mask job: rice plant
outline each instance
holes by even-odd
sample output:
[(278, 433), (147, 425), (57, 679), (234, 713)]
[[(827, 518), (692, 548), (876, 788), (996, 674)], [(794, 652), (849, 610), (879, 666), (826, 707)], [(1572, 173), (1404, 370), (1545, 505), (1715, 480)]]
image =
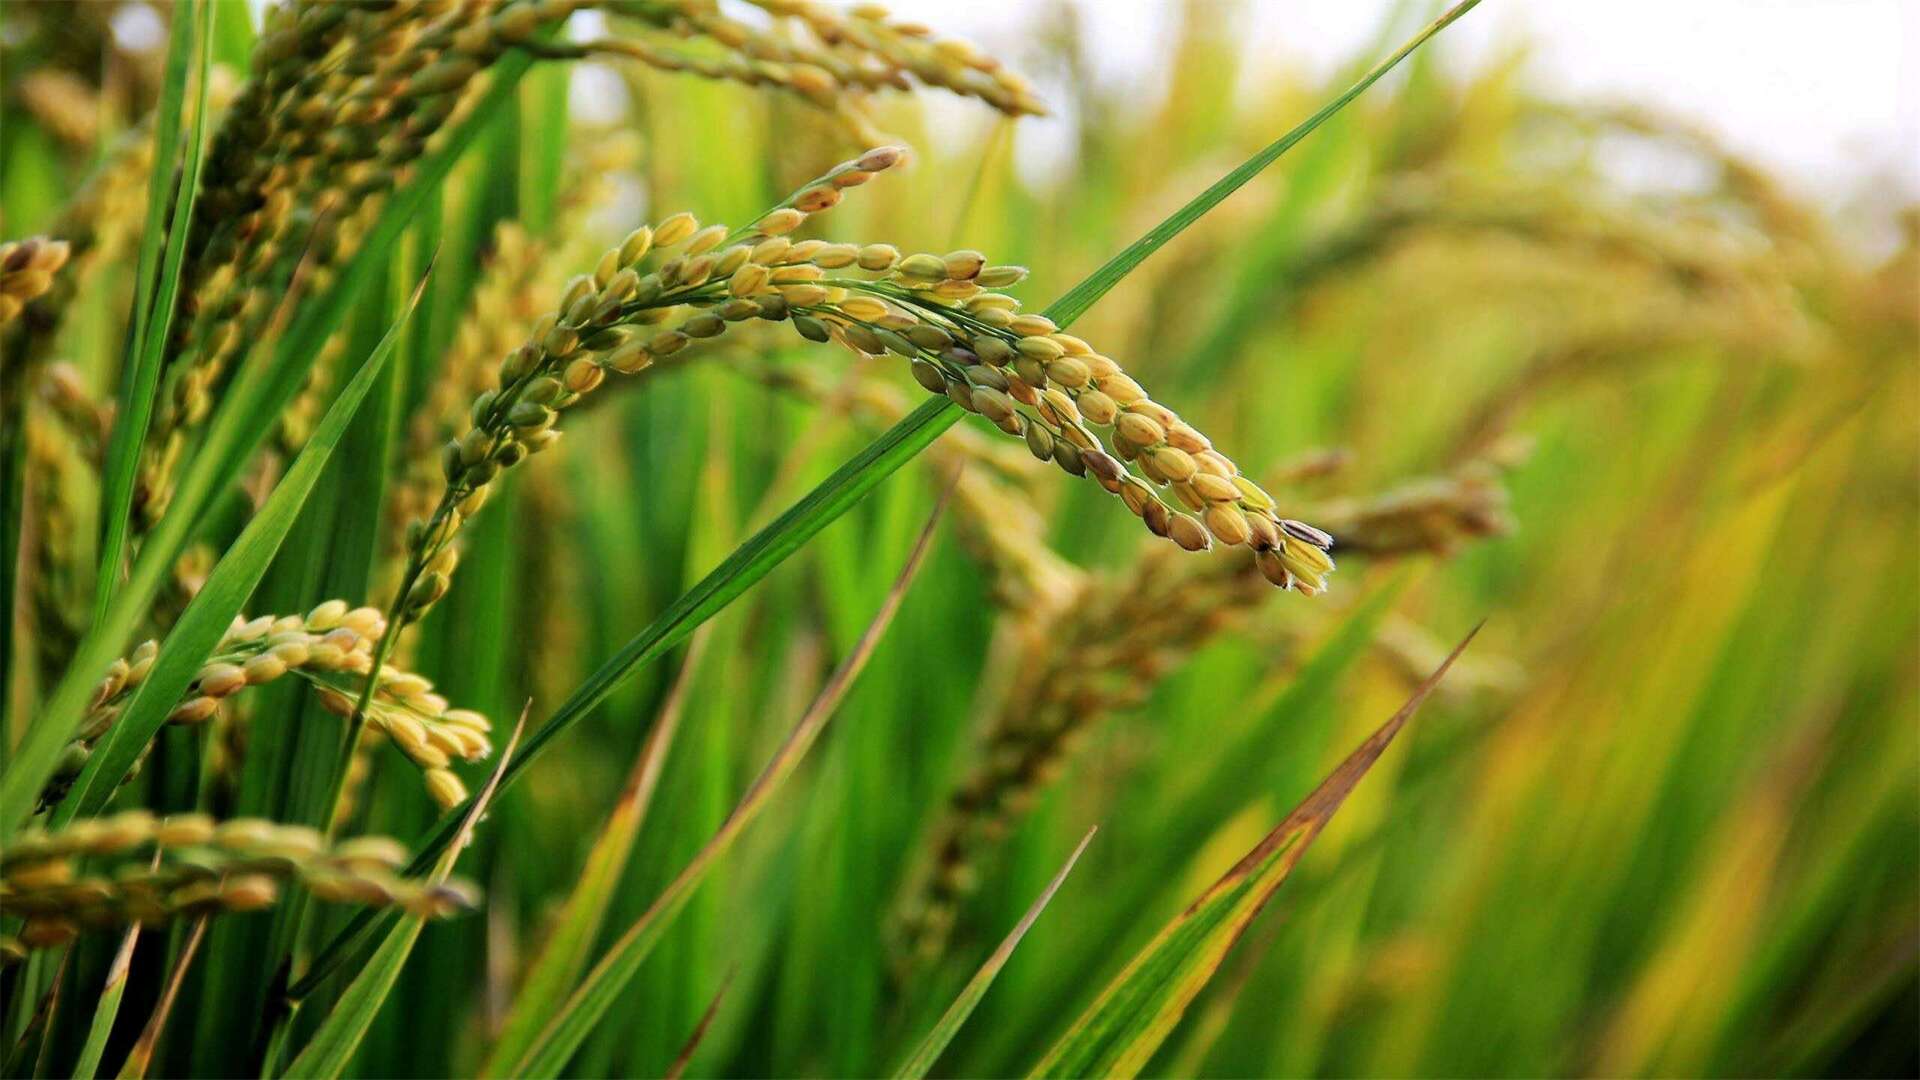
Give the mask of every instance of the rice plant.
[[(1918, 475), (1920, 210), (1876, 203), (1873, 242), (1697, 125), (1645, 107), (1541, 100), (1505, 65), (1449, 75), (1429, 47), (1476, 5), (1383, 13), (1382, 46), (1325, 80), (1246, 65), (1227, 3), (1177, 6), (1164, 95), (1139, 101), (1092, 79), (1073, 8), (1050, 9), (1006, 56), (881, 9), (793, 0), (14, 0), (0, 10), (0, 603), (0, 1065), (7, 1075), (520, 1076), (1910, 1074), (1920, 1067)], [(1606, 166), (1622, 143), (1685, 162), (1686, 186), (1647, 191)], [(1072, 130), (1064, 164), (1023, 161), (1021, 131)]]

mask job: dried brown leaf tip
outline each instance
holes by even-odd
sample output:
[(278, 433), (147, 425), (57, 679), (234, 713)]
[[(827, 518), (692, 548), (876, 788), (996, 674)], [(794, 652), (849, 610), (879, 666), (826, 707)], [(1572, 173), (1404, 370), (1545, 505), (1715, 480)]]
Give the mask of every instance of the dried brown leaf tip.
[(202, 813), (157, 817), (145, 810), (133, 810), (111, 817), (81, 820), (56, 830), (29, 828), (12, 837), (0, 859), (0, 915), (23, 920), (17, 937), (0, 938), (0, 960), (16, 961), (30, 949), (61, 945), (83, 931), (134, 922), (158, 924), (178, 918), (221, 911), (252, 911), (274, 904), (286, 882), (296, 882), (324, 901), (401, 909), (425, 917), (444, 917), (470, 910), (478, 901), (477, 889), (464, 882), (435, 883), (399, 876), (409, 853), (397, 840), (372, 835), (330, 843), (315, 829), (255, 819), (216, 820)]
[(28, 303), (46, 293), (52, 287), (55, 275), (67, 262), (70, 247), (66, 242), (45, 237), (34, 237), (25, 240), (0, 243), (0, 327), (10, 323), (19, 316)]
[[(350, 608), (341, 600), (322, 603), (306, 615), (237, 617), (168, 717), (170, 724), (197, 725), (211, 720), (227, 700), (249, 688), (293, 676), (313, 686), (325, 708), (348, 716), (372, 666), (372, 647), (386, 630), (385, 616), (371, 607)], [(453, 761), (477, 761), (491, 754), (490, 724), (482, 714), (454, 707), (421, 675), (383, 666), (366, 716), (369, 726), (383, 734), (423, 771), (429, 793), (444, 807), (466, 799), (465, 787), (449, 767)], [(159, 651), (156, 641), (143, 643), (129, 658), (116, 661), (96, 689), (92, 706), (79, 733), (69, 746), (43, 800), (54, 802), (84, 767), (94, 747), (108, 731), (150, 673)]]

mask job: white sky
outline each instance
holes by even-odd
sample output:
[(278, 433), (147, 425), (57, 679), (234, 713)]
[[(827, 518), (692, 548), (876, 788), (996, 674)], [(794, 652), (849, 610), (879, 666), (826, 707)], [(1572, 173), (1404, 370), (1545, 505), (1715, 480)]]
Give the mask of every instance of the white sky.
[[(1829, 196), (1853, 195), (1891, 181), (1907, 200), (1920, 192), (1920, 0), (1486, 0), (1432, 43), (1456, 71), (1486, 61), (1522, 41), (1532, 44), (1531, 82), (1554, 97), (1628, 101), (1659, 106), (1717, 129), (1738, 150), (1779, 167), (1802, 188)], [(1376, 42), (1380, 22), (1396, 5), (1389, 0), (1247, 0), (1241, 36), (1252, 56), (1327, 73)], [(1074, 0), (1102, 63), (1102, 78), (1156, 83), (1167, 53), (1173, 0)], [(1037, 8), (1030, 0), (887, 0), (893, 12), (988, 46), (1016, 44)]]

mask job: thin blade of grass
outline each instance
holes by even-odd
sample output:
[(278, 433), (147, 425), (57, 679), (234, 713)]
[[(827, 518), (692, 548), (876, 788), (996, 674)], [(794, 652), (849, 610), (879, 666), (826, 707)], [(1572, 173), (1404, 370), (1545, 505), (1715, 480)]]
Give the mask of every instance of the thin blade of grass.
[(1167, 925), (1112, 982), (1034, 1068), (1032, 1077), (1099, 1076), (1133, 1077), (1141, 1071), (1306, 850), (1478, 632), (1477, 626), (1416, 689), (1402, 707), (1369, 737), (1255, 847)]
[(685, 696), (701, 658), (707, 638), (704, 628), (692, 638), (679, 672), (634, 761), (621, 794), (586, 859), (579, 880), (556, 921), (553, 932), (523, 980), (482, 1075), (493, 1075), (493, 1066), (522, 1057), (580, 976), (614, 893), (622, 879), (637, 836), (645, 820), (684, 711)]
[(773, 757), (719, 829), (636, 922), (622, 936), (555, 1015), (532, 1046), (505, 1074), (520, 1077), (557, 1077), (607, 1010), (611, 1008), (709, 871), (760, 812), (814, 744), (890, 625), (923, 560), (946, 502), (944, 497), (928, 520), (902, 570), (864, 634), (828, 680)]
[(379, 377), (431, 275), (430, 269), (416, 288), (410, 302), (320, 422), (303, 451), (207, 579), (164, 642), (152, 670), (90, 760), (54, 817), (57, 822), (99, 813), (136, 762), (260, 580), (362, 402)]
[[(425, 924), (425, 916), (409, 916), (403, 918), (374, 953), (374, 958), (346, 988), (313, 1037), (284, 1073), (289, 1078), (341, 1076), (390, 994)], [(458, 836), (436, 865), (431, 878), (436, 884), (445, 881), (485, 811), (499, 791), (501, 779), (521, 740), (531, 703), (529, 699), (485, 787), (468, 803), (461, 819)]]
[(120, 1080), (138, 1080), (146, 1074), (188, 971), (198, 951), (206, 932), (210, 917), (204, 915), (196, 920), (169, 977), (168, 982), (146, 1026), (117, 1074)]
[[(552, 740), (597, 707), (626, 678), (685, 639), (693, 630), (759, 581), (958, 421), (962, 413), (950, 399), (930, 398), (861, 451), (767, 527), (759, 531), (584, 682), (533, 736), (515, 772), (504, 779), (510, 785)], [(1049, 307), (1045, 314), (1063, 329), (1112, 288), (1124, 275), (1250, 178), (1243, 165), (1133, 244)], [(1418, 46), (1479, 2), (1464, 0), (1336, 99), (1254, 158), (1264, 167), (1323, 123)], [(287, 991), (296, 1001), (346, 961), (384, 916), (363, 911), (321, 949), (308, 973)], [(415, 859), (415, 868), (429, 863), (451, 838), (451, 820), (448, 816), (423, 843)]]
[[(72, 966), (74, 950), (70, 947), (61, 952), (60, 960), (45, 994), (41, 995), (0, 1067), (0, 1076), (44, 1075), (46, 1056), (50, 1049), (50, 1033), (63, 996), (66, 977)], [(12, 992), (21, 996), (19, 1004), (24, 1005), (33, 1000), (31, 994), (24, 994), (20, 988)], [(33, 1060), (30, 1066), (28, 1060), (30, 1052)]]
[[(129, 326), (129, 341), (117, 412), (103, 468), (102, 541), (94, 601), (94, 619), (101, 620), (117, 587), (128, 534), (134, 483), (172, 326), (205, 147), (204, 131), (216, 6), (206, 0), (175, 4), (167, 69), (155, 120), (155, 158), (149, 182), (148, 214), (142, 235), (136, 310)], [(189, 82), (194, 86), (193, 105), (176, 171), (170, 152), (181, 142), (181, 113)], [(243, 11), (230, 16), (245, 19)]]
[(1098, 830), (1091, 827), (1068, 858), (1010, 933), (969, 981), (956, 999), (894, 1075), (903, 1080), (917, 1080), (926, 1076), (984, 996), (1022, 939), (1062, 885)]
[(703, 1041), (715, 1018), (734, 977), (734, 971), (729, 970), (695, 1027), (669, 1067), (662, 1075), (662, 1080), (677, 1080), (684, 1075), (694, 1055)]
[(132, 959), (141, 933), (141, 924), (135, 921), (128, 928), (108, 970), (86, 1039), (72, 1072), (72, 1080), (90, 1080), (95, 1075), (118, 1015), (120, 1004), (125, 992)]

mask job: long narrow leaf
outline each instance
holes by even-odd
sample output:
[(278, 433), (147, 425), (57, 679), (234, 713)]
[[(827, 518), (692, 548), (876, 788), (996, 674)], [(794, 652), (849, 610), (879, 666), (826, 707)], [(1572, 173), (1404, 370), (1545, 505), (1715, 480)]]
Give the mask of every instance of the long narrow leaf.
[[(291, 1064), (284, 1075), (289, 1078), (338, 1077), (344, 1072), (393, 988), (425, 924), (425, 916), (410, 915), (403, 918), (375, 952), (373, 959), (348, 986), (300, 1055)], [(436, 865), (432, 878), (436, 883), (445, 881), (483, 814), (500, 790), (500, 781), (519, 744), (528, 716), (524, 708), (500, 759), (482, 790), (469, 802), (462, 817), (458, 838)]]
[(607, 1010), (611, 1008), (712, 867), (760, 812), (814, 744), (891, 623), (929, 547), (935, 526), (945, 505), (944, 499), (929, 519), (899, 575), (866, 631), (823, 687), (773, 757), (719, 829), (636, 922), (622, 936), (552, 1019), (532, 1046), (506, 1074), (518, 1077), (557, 1077)]
[(621, 881), (637, 835), (646, 818), (682, 715), (686, 694), (702, 655), (705, 629), (695, 636), (682, 662), (681, 669), (633, 763), (624, 788), (587, 857), (578, 881), (556, 921), (554, 930), (522, 982), (482, 1075), (493, 1075), (493, 1066), (524, 1056), (554, 1011), (562, 1004), (586, 963), (610, 902)]
[(1140, 1072), (1319, 833), (1472, 640), (1477, 626), (1416, 689), (1402, 707), (1368, 738), (1256, 846), (1161, 931), (1108, 986), (1032, 1071), (1035, 1077), (1100, 1076), (1133, 1077)]
[(966, 985), (956, 999), (894, 1075), (903, 1080), (918, 1080), (929, 1073), (941, 1054), (973, 1012), (1032, 925), (1049, 903), (1097, 832), (1097, 827), (1089, 830), (1062, 866), (1013, 929)]
[[(167, 72), (155, 121), (155, 158), (149, 182), (149, 214), (142, 237), (136, 310), (129, 331), (129, 347), (116, 418), (104, 464), (103, 531), (93, 617), (101, 619), (120, 579), (135, 480), (175, 312), (205, 146), (205, 115), (217, 4), (200, 0), (175, 5)], [(189, 82), (196, 89), (176, 177), (170, 156), (180, 139), (180, 112)], [(166, 197), (169, 183), (176, 184), (171, 202)]]
[[(751, 538), (585, 681), (530, 739), (526, 753), (504, 782), (510, 785), (550, 741), (592, 711), (611, 691), (645, 664), (659, 657), (765, 576), (955, 423), (962, 413), (947, 398), (930, 398), (855, 456), (780, 517)], [(1260, 165), (1251, 172), (1236, 169), (1115, 257), (1049, 307), (1045, 313), (1063, 329), (1114, 286), (1124, 275), (1342, 108), (1427, 39), (1479, 2), (1464, 0), (1328, 105), (1250, 160)], [(292, 999), (302, 997), (359, 949), (381, 915), (363, 912), (321, 949), (310, 971), (288, 991)], [(414, 869), (431, 863), (451, 837), (452, 819), (448, 816), (424, 842), (415, 857)]]
[(424, 289), (427, 278), (423, 277), (408, 305), (323, 418), (305, 448), (194, 597), (161, 648), (150, 673), (88, 763), (56, 817), (59, 822), (98, 813), (137, 760), (258, 583), (294, 522), (305, 500), (364, 399), (380, 375)]

